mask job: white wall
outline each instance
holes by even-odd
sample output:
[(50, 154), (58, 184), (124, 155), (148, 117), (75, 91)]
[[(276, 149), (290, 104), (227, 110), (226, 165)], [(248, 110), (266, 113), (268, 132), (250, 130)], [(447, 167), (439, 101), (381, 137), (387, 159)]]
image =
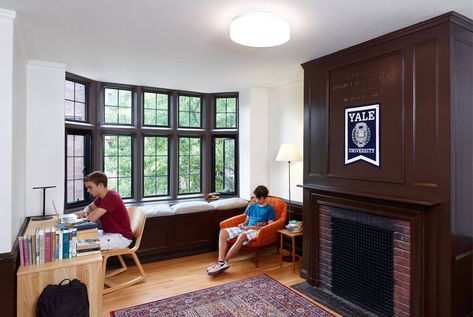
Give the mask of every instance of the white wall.
[(65, 166), (64, 158), (65, 148), (64, 105), (64, 95), (65, 65), (38, 61), (29, 61), (27, 68), (26, 150), (26, 215), (40, 215), (42, 211), (42, 192), (38, 190), (33, 190), (32, 187), (53, 185), (57, 188), (47, 190), (46, 197), (46, 213), (55, 213), (52, 204), (53, 199), (59, 213), (63, 213), (64, 197), (64, 188)]
[(13, 151), (12, 155), (13, 159), (12, 168), (13, 175), (12, 186), (12, 222), (11, 227), (12, 229), (11, 236), (13, 244), (21, 226), (25, 219), (26, 207), (25, 189), (26, 185), (26, 174), (25, 170), (26, 164), (26, 74), (27, 54), (26, 47), (23, 40), (23, 37), (18, 26), (18, 18), (16, 18), (14, 28), (14, 43), (13, 66)]
[(0, 109), (1, 113), (0, 118), (0, 148), (2, 152), (0, 159), (0, 217), (1, 221), (0, 240), (0, 253), (10, 252), (12, 244), (12, 230), (11, 226), (12, 220), (12, 178), (13, 174), (12, 170), (13, 152), (12, 121), (12, 117), (13, 99), (12, 94), (13, 88), (13, 74), (14, 20), (17, 14), (12, 11), (0, 9)]
[(268, 185), (268, 146), (267, 142), (268, 138), (268, 103), (267, 90), (259, 88), (253, 88), (239, 92), (239, 130), (240, 160), (240, 196), (248, 200), (252, 195), (253, 189), (258, 185)]
[[(268, 143), (268, 167), (269, 187), (272, 195), (282, 197), (288, 199), (288, 163), (275, 161), (279, 148), (282, 143), (291, 143), (298, 144), (301, 155), (303, 152), (303, 81), (302, 78), (298, 81), (285, 85), (272, 88), (268, 90), (268, 121), (269, 131), (267, 145)], [(296, 186), (303, 183), (303, 161), (291, 162), (291, 200), (302, 202), (303, 198), (303, 193), (302, 188)]]

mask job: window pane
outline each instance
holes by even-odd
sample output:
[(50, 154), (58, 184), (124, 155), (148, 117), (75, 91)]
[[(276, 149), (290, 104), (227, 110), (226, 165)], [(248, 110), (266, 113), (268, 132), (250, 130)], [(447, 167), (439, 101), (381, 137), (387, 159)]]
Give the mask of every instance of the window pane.
[(68, 120), (74, 120), (74, 103), (73, 101), (65, 100), (65, 119)]
[(225, 113), (226, 111), (226, 99), (224, 98), (217, 98), (216, 101), (216, 112), (220, 112)]
[(120, 157), (119, 160), (119, 174), (120, 176), (131, 177), (131, 170), (132, 166), (131, 161), (131, 157), (125, 156), (127, 157)]
[(105, 106), (105, 122), (108, 123), (117, 123), (118, 121), (118, 107), (115, 107)]
[(201, 128), (201, 97), (179, 96), (179, 127), (184, 127)]
[(128, 90), (115, 89), (105, 88), (105, 100), (104, 105), (105, 109), (105, 115), (104, 122), (111, 124), (126, 124), (128, 125), (132, 123), (132, 91)]
[[(169, 163), (168, 144), (168, 137), (160, 137), (148, 136), (144, 138), (144, 172), (143, 170), (144, 178), (144, 196), (168, 195), (168, 190), (167, 179)], [(160, 184), (158, 187), (158, 178), (161, 178)], [(165, 180), (165, 184), (161, 183)]]
[(124, 198), (130, 198), (132, 195), (132, 149), (131, 136), (105, 135), (104, 138), (104, 155), (105, 153), (104, 162), (104, 171), (109, 178), (109, 181), (117, 192)]
[(86, 104), (85, 85), (80, 83), (75, 82), (70, 80), (66, 80), (65, 83), (65, 119), (68, 120), (82, 121), (86, 121)]
[(65, 99), (69, 100), (74, 101), (74, 92), (75, 94), (74, 87), (74, 82), (72, 81), (66, 80), (65, 83)]
[(75, 120), (84, 121), (85, 121), (85, 104), (80, 102), (77, 102), (73, 105), (75, 105)]
[(118, 106), (118, 90), (116, 89), (110, 89), (106, 88), (105, 91), (105, 105), (116, 106)]
[(144, 179), (144, 196), (151, 196), (155, 195), (156, 191), (156, 187), (155, 178), (153, 177), (149, 177), (145, 176)]
[(169, 98), (170, 97), (166, 94), (157, 94), (157, 109), (164, 110), (168, 111)]
[(168, 126), (169, 124), (168, 115), (168, 111), (166, 110), (158, 110), (157, 113), (157, 118), (156, 125), (163, 126)]
[(73, 203), (74, 201), (74, 181), (67, 181), (67, 203)]
[(131, 91), (123, 90), (119, 90), (119, 107), (126, 107), (131, 108)]
[(179, 127), (188, 127), (189, 125), (189, 112), (181, 112), (180, 110), (179, 115)]
[(83, 181), (84, 174), (89, 173), (86, 170), (86, 161), (90, 160), (89, 156), (90, 151), (85, 151), (91, 146), (86, 143), (86, 135), (79, 135), (71, 134), (66, 131), (66, 200), (66, 204), (81, 203), (85, 202), (85, 191)]
[(146, 109), (144, 109), (144, 124), (147, 125), (156, 125), (157, 123), (157, 115), (156, 110)]
[(201, 139), (194, 137), (179, 137), (179, 194), (194, 193), (200, 192), (201, 184), (200, 172), (201, 160)]
[(214, 185), (215, 191), (220, 192), (224, 192), (231, 193), (235, 192), (235, 159), (236, 155), (235, 150), (235, 139), (229, 138), (214, 138), (214, 158), (215, 162), (214, 179)]
[(121, 197), (125, 197), (128, 198), (132, 196), (131, 185), (131, 178), (124, 178), (122, 177), (118, 179), (118, 189)]
[(226, 111), (230, 113), (233, 112), (237, 113), (236, 112), (236, 98), (228, 98), (226, 99), (227, 101), (227, 109)]
[(144, 108), (147, 109), (156, 109), (156, 94), (152, 93), (145, 92), (144, 95)]
[(82, 180), (76, 180), (74, 186), (75, 186), (74, 191), (74, 200), (75, 202), (84, 200), (84, 185)]
[(147, 125), (164, 126), (168, 126), (168, 99), (170, 97), (166, 94), (164, 94), (145, 92), (144, 95), (144, 124)]
[(215, 128), (236, 128), (237, 126), (236, 118), (237, 112), (237, 100), (234, 96), (230, 98), (216, 98), (216, 107)]
[(228, 113), (227, 116), (227, 127), (230, 128), (235, 128), (236, 126), (236, 114), (232, 113)]
[(216, 116), (216, 127), (219, 128), (226, 127), (226, 114), (224, 113), (217, 113)]
[(75, 101), (82, 102), (80, 103), (85, 103), (85, 85), (79, 83), (75, 83)]
[(74, 160), (74, 179), (82, 179), (84, 174), (83, 175), (84, 167), (84, 158), (82, 157), (76, 157)]
[(119, 118), (118, 123), (123, 124), (131, 124), (131, 108), (125, 108), (119, 107)]

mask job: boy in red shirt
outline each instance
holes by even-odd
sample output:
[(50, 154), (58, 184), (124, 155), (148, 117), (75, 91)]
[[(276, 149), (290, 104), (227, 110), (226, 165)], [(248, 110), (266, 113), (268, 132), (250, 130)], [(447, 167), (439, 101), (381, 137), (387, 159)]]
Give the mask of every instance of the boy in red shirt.
[(129, 246), (133, 238), (128, 211), (118, 193), (107, 188), (108, 181), (107, 176), (103, 172), (95, 171), (85, 177), (84, 182), (88, 192), (96, 199), (76, 215), (80, 218), (87, 217), (90, 221), (102, 223), (103, 232), (100, 237), (101, 250), (120, 249), (125, 248)]

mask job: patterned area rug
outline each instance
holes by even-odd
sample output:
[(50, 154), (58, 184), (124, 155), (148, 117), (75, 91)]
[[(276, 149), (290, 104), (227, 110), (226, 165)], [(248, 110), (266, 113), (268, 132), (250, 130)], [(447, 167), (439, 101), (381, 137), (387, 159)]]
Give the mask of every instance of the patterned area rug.
[(251, 316), (279, 317), (286, 316), (302, 317), (303, 316), (326, 317), (340, 316), (311, 301), (266, 275), (262, 275), (251, 278), (183, 294), (152, 302), (115, 311), (110, 313), (112, 317), (177, 316), (190, 316), (195, 317), (212, 316), (216, 317)]

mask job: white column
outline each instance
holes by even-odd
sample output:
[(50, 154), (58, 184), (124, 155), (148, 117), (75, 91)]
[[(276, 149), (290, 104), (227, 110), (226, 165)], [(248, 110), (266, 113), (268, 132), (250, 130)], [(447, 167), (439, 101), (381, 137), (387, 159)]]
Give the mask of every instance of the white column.
[(0, 217), (1, 221), (0, 230), (0, 253), (10, 252), (12, 243), (11, 237), (12, 231), (11, 225), (12, 221), (12, 155), (13, 151), (12, 132), (12, 115), (13, 99), (12, 95), (13, 79), (13, 58), (14, 20), (17, 14), (13, 11), (0, 9), (0, 108), (1, 112), (0, 119), (0, 148), (2, 152), (0, 159)]
[[(288, 199), (288, 162), (275, 161), (280, 145), (284, 143), (298, 144), (300, 152), (303, 153), (303, 80), (301, 80), (288, 84), (272, 88), (268, 90), (268, 98), (270, 106), (270, 110), (268, 116), (269, 123), (274, 126), (268, 140), (269, 168), (269, 182), (271, 189), (273, 195)], [(303, 198), (303, 190), (296, 185), (303, 183), (303, 161), (291, 162), (291, 200), (302, 202)]]
[(63, 213), (64, 199), (65, 156), (64, 97), (65, 65), (40, 61), (29, 61), (27, 68), (27, 96), (26, 171), (26, 216), (40, 215), (42, 211), (42, 192), (38, 190), (33, 190), (32, 187), (43, 186), (56, 186), (56, 188), (46, 190), (46, 214), (54, 213), (52, 202), (54, 200), (59, 213)]
[(259, 88), (252, 88), (240, 92), (239, 99), (239, 124), (240, 174), (240, 196), (246, 199), (250, 198), (254, 189), (257, 185), (263, 185), (268, 186), (268, 126), (268, 107), (267, 90)]

